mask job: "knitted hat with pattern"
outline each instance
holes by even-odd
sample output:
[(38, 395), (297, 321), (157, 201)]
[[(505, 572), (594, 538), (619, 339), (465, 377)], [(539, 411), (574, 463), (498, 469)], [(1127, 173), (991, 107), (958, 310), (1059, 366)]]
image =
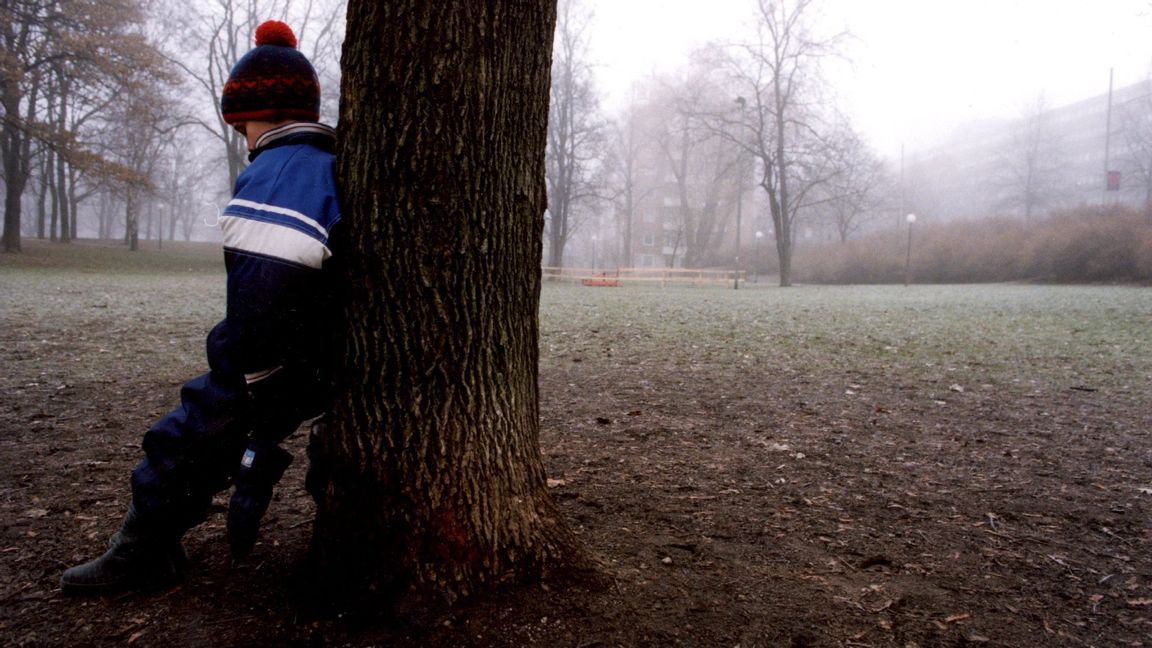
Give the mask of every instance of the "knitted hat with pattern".
[(306, 57), (296, 48), (297, 40), (289, 25), (278, 21), (266, 21), (257, 28), (255, 38), (256, 46), (240, 59), (233, 68), (223, 90), (221, 104), (224, 120), (230, 124), (247, 121), (273, 121), (290, 120), (315, 122), (319, 120), (320, 90), (316, 73)]

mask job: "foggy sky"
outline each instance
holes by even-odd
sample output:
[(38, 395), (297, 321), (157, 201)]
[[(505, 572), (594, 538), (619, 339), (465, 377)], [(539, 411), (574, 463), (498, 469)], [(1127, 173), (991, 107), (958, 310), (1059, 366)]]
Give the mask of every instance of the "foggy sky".
[[(839, 94), (840, 106), (883, 155), (898, 156), (902, 144), (909, 150), (931, 146), (964, 120), (1017, 117), (1025, 113), (1041, 94), (1052, 108), (1106, 92), (1110, 67), (1114, 68), (1117, 87), (1146, 77), (1152, 57), (1152, 0), (824, 0), (820, 27), (829, 33), (847, 28), (854, 36), (844, 47), (847, 61), (830, 66), (829, 74)], [(583, 0), (594, 14), (590, 36), (605, 108), (612, 112), (624, 102), (632, 81), (654, 71), (677, 70), (689, 50), (710, 40), (738, 41), (748, 32), (755, 0)]]

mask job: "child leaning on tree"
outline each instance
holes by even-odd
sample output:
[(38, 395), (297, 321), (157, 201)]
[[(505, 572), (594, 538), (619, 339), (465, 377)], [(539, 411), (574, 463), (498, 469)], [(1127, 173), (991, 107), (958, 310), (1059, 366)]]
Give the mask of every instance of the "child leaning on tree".
[(113, 535), (105, 554), (63, 572), (61, 589), (68, 594), (96, 594), (167, 586), (177, 580), (186, 559), (179, 540), (186, 531), (206, 519), (213, 495), (233, 485), (227, 520), (228, 540), (234, 560), (244, 558), (253, 548), (261, 519), (292, 456), (278, 445), (303, 423), (324, 413), (329, 395), (330, 300), (333, 291), (330, 238), (341, 217), (334, 175), (334, 130), (319, 121), (320, 87), (311, 63), (296, 48), (296, 37), (286, 24), (271, 20), (257, 27), (256, 46), (234, 65), (221, 97), (223, 118), (247, 138), (250, 164), (240, 175), (221, 219), (227, 280), (226, 316), (207, 337), (208, 372), (187, 382), (181, 389), (181, 404), (146, 431), (142, 444), (145, 456), (131, 474), (132, 499), (120, 530)]

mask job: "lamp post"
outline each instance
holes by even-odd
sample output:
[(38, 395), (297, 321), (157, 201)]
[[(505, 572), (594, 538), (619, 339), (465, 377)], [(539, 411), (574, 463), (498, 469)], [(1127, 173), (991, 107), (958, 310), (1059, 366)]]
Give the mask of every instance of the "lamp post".
[[(735, 255), (734, 290), (738, 290), (739, 286), (740, 260), (741, 236), (742, 200), (743, 180), (743, 169), (741, 169), (738, 181), (736, 200), (736, 224)], [(739, 108), (739, 119), (743, 123), (744, 112), (746, 105), (746, 100), (742, 95), (734, 99)]]
[(905, 272), (904, 283), (905, 287), (909, 286), (910, 278), (910, 263), (912, 244), (912, 227), (916, 220), (916, 215), (910, 212), (906, 217), (906, 221), (908, 225)]
[(742, 186), (737, 193), (736, 216), (736, 239), (735, 244), (736, 248), (735, 255), (734, 290), (738, 290), (739, 286), (740, 262), (741, 233), (742, 195)]
[(755, 233), (756, 245), (753, 263), (754, 273), (754, 281), (758, 283), (758, 267), (757, 265), (760, 261), (760, 245), (765, 233), (759, 229)]

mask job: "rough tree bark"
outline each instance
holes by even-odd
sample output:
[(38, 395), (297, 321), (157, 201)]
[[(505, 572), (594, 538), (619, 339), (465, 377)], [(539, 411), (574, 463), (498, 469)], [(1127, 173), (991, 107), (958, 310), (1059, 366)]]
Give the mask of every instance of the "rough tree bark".
[(549, 65), (555, 1), (493, 0), (485, 3), (351, 0), (344, 53), (338, 172), (342, 184), (348, 290), (344, 303), (346, 337), (330, 428), (313, 447), (309, 487), (317, 501), (312, 560), (329, 586), (322, 591), (434, 594), (451, 602), (502, 582), (536, 578), (580, 559), (580, 550), (548, 494), (538, 439), (538, 319)]

